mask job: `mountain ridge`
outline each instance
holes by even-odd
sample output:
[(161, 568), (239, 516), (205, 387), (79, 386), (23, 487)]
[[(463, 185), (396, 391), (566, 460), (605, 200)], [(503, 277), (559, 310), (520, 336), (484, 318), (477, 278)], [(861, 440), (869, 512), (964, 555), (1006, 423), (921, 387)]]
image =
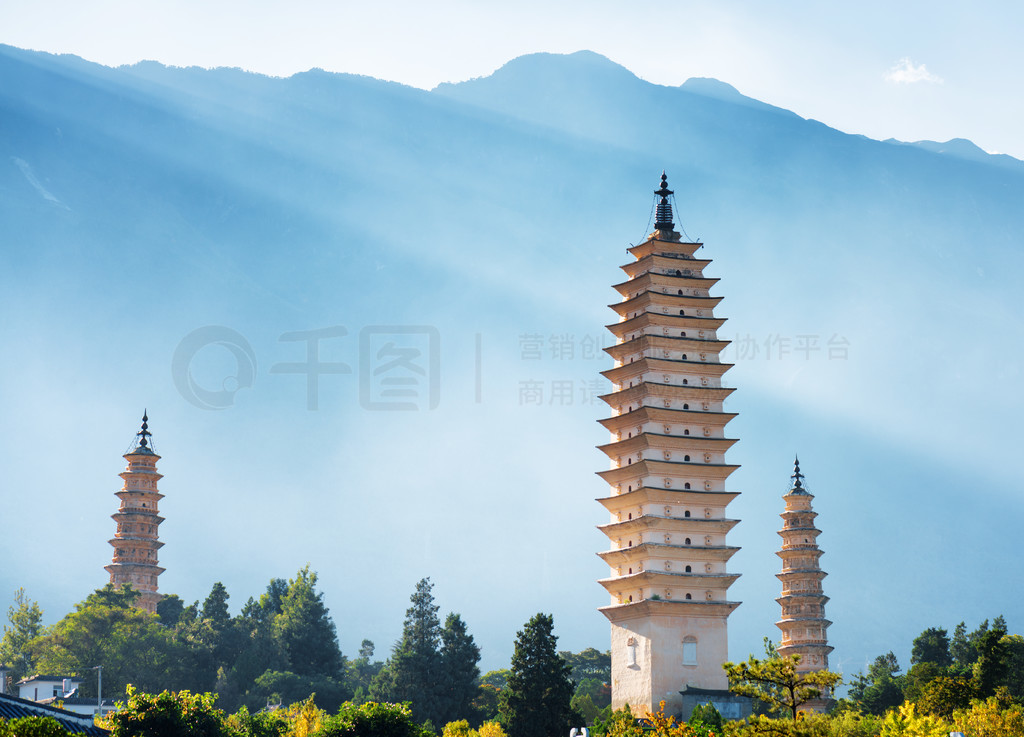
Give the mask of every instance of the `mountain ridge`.
[[(0, 439), (0, 458), (9, 488), (37, 488), (42, 477), (60, 516), (8, 530), (9, 565), (0, 570), (0, 588), (17, 589), (36, 549), (76, 543), (77, 556), (56, 576), (33, 582), (47, 612), (68, 605), (102, 582), (115, 480), (128, 408), (148, 406), (159, 427), (168, 510), (161, 585), (191, 601), (205, 594), (210, 560), (223, 561), (228, 589), (251, 592), (313, 560), (335, 614), (354, 639), (393, 640), (414, 581), (433, 574), (489, 653), (507, 654), (514, 630), (535, 610), (554, 611), (570, 650), (606, 642), (599, 544), (600, 455), (605, 326), (627, 243), (642, 240), (662, 170), (673, 188), (676, 223), (705, 244), (726, 324), (735, 421), (736, 505), (736, 599), (747, 602), (729, 620), (734, 660), (758, 649), (777, 612), (776, 522), (795, 444), (815, 487), (829, 556), (830, 638), (849, 663), (867, 661), (920, 633), (920, 611), (945, 624), (1024, 610), (1023, 595), (1002, 583), (987, 561), (1015, 556), (1010, 529), (1023, 517), (1014, 421), (1024, 410), (1016, 385), (1024, 366), (1019, 286), (1024, 178), (1018, 168), (850, 135), (704, 81), (655, 86), (595, 55), (530, 57), (497, 75), (430, 91), (354, 75), (309, 71), (286, 77), (153, 65), (124, 70), (0, 47), (0, 310), (0, 335), (11, 359), (0, 366), (0, 396), (13, 422)], [(362, 340), (389, 325), (435, 329), (441, 347), (438, 407), (415, 412), (375, 412), (361, 403)], [(209, 325), (243, 336), (258, 359), (257, 380), (221, 412), (200, 410), (175, 388), (172, 358), (187, 335)], [(310, 409), (306, 377), (281, 372), (307, 354), (296, 334), (322, 334), (320, 359), (350, 371), (318, 377), (317, 409)], [(877, 600), (894, 558), (914, 561), (914, 573), (877, 627)], [(193, 366), (197, 383), (220, 388), (227, 377), (212, 346)], [(962, 514), (965, 486), (998, 516)], [(53, 461), (53, 416), (75, 436)], [(948, 540), (983, 540), (948, 556)], [(394, 625), (381, 624), (381, 611), (397, 612)]]

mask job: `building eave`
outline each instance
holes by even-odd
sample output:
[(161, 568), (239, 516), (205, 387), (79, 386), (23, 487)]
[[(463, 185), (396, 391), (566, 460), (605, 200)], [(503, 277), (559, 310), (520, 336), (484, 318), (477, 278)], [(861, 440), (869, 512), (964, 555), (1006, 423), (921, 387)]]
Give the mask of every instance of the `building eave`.
[[(620, 494), (595, 499), (612, 513), (627, 506), (645, 502), (651, 502), (661, 504), (686, 504), (686, 495), (692, 495), (694, 504), (701, 505), (709, 502), (720, 503), (724, 506), (740, 495), (740, 492), (684, 489), (668, 489), (652, 487), (640, 487), (631, 491), (624, 491)], [(723, 499), (714, 499), (721, 496)]]
[(645, 599), (641, 601), (621, 604), (613, 604), (601, 607), (598, 610), (614, 623), (655, 616), (684, 617), (726, 617), (742, 603), (738, 601), (663, 600)]

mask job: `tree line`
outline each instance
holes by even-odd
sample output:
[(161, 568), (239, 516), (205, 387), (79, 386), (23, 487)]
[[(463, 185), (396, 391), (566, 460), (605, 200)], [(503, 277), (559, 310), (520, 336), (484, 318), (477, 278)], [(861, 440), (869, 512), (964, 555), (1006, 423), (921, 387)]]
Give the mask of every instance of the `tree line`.
[[(122, 698), (130, 684), (138, 694), (172, 693), (215, 694), (225, 714), (285, 709), (315, 696), (315, 706), (330, 716), (340, 709), (369, 704), (406, 704), (413, 721), (429, 733), (443, 732), (445, 725), (465, 723), (465, 730), (477, 731), (488, 723), (500, 723), (511, 737), (538, 737), (552, 725), (581, 726), (610, 703), (610, 654), (590, 648), (580, 653), (557, 652), (552, 617), (538, 613), (517, 635), (511, 668), (479, 674), (480, 650), (461, 615), (452, 612), (441, 618), (428, 578), (416, 583), (400, 636), (386, 660), (374, 660), (375, 643), (363, 639), (357, 658), (345, 658), (338, 643), (336, 627), (317, 587), (317, 575), (307, 565), (290, 580), (272, 579), (259, 598), (250, 597), (235, 617), (229, 613), (227, 588), (216, 582), (205, 600), (187, 605), (177, 595), (164, 595), (154, 615), (133, 606), (139, 593), (127, 586), (108, 585), (90, 594), (55, 625), (43, 627), (41, 609), (20, 590), (16, 593), (0, 643), (0, 661), (9, 665), (13, 681), (40, 671), (81, 678), (80, 696), (96, 696), (95, 665), (103, 665), (103, 694)], [(478, 737), (451, 727), (452, 737)]]
[(905, 703), (912, 704), (918, 711), (948, 720), (955, 711), (968, 708), (973, 701), (998, 696), (1006, 703), (1024, 705), (1024, 637), (1018, 634), (1009, 634), (1005, 618), (999, 615), (990, 623), (987, 619), (970, 632), (963, 621), (955, 627), (951, 638), (945, 628), (929, 627), (913, 640), (909, 668), (905, 674), (893, 651), (877, 656), (866, 671), (852, 678), (848, 698), (865, 713), (880, 715)]

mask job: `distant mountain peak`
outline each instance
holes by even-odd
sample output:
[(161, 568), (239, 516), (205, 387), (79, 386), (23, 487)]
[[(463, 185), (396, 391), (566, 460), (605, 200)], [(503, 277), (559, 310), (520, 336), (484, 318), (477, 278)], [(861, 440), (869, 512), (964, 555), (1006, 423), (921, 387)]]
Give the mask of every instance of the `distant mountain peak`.
[(706, 77), (693, 77), (686, 80), (681, 86), (682, 89), (707, 96), (733, 100), (746, 99), (750, 99), (743, 95), (732, 85), (714, 78)]
[(471, 84), (483, 79), (494, 79), (499, 81), (513, 78), (527, 80), (538, 76), (546, 77), (556, 70), (563, 76), (587, 79), (607, 79), (638, 80), (636, 76), (623, 66), (600, 54), (589, 50), (582, 50), (566, 54), (543, 52), (531, 53), (517, 57), (507, 62), (491, 74), (456, 83), (441, 83), (434, 89), (444, 91), (458, 85)]
[(680, 85), (680, 89), (686, 92), (721, 101), (792, 116), (801, 117), (793, 112), (761, 101), (743, 94), (732, 85), (714, 78), (704, 77), (693, 77)]
[(1021, 160), (1006, 154), (990, 153), (968, 139), (960, 138), (953, 138), (943, 142), (924, 140), (909, 142), (891, 138), (884, 143), (918, 148), (934, 153), (982, 163), (999, 165), (1004, 167), (1017, 168), (1022, 164)]

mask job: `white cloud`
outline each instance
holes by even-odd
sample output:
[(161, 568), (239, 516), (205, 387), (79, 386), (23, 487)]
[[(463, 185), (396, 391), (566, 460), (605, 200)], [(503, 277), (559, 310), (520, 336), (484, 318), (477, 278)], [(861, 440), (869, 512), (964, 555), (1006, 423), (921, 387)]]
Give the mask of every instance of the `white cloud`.
[(909, 84), (923, 82), (942, 84), (943, 79), (929, 72), (924, 64), (916, 65), (907, 57), (903, 57), (882, 76), (887, 81), (899, 84)]

